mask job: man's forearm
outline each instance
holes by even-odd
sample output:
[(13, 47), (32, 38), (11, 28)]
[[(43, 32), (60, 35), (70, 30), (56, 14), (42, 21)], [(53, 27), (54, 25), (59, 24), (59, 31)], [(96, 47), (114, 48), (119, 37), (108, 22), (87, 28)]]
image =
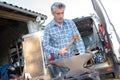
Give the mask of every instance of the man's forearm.
[(55, 48), (51, 46), (48, 45), (44, 47), (44, 50), (49, 53), (58, 54), (59, 49)]

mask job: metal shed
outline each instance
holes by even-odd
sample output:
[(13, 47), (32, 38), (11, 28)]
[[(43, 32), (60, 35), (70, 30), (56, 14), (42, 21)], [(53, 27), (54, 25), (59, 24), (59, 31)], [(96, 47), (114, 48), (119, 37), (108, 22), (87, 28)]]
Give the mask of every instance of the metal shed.
[(31, 10), (29, 10), (25, 8), (21, 7), (11, 4), (10, 4), (6, 2), (1, 2), (0, 0), (0, 40), (1, 38), (0, 43), (0, 65), (3, 65), (9, 63), (8, 52), (9, 54), (9, 48), (11, 44), (12, 43), (16, 40), (17, 40), (23, 36), (24, 35), (29, 33), (28, 24), (30, 21), (35, 22), (36, 18), (36, 17), (40, 15), (41, 16), (41, 20), (45, 19), (46, 21), (47, 17), (47, 16), (41, 13), (36, 12)]

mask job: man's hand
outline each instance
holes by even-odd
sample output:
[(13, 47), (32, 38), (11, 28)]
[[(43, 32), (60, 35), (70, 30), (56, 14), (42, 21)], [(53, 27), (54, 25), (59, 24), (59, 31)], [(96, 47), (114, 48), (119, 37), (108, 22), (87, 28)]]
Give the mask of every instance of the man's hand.
[(59, 50), (58, 54), (62, 56), (63, 56), (68, 52), (66, 48), (63, 48)]

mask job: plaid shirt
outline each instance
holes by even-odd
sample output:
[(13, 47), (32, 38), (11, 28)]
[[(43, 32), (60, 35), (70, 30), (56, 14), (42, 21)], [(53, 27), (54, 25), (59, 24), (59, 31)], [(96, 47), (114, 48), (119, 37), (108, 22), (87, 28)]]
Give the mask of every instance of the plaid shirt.
[[(69, 57), (74, 55), (75, 54), (74, 49), (77, 49), (80, 54), (86, 53), (85, 52), (85, 47), (83, 41), (79, 32), (78, 31), (76, 26), (73, 21), (65, 19), (64, 18), (62, 25), (63, 26), (58, 26), (53, 19), (46, 27), (45, 26), (43, 41), (43, 48), (45, 52), (49, 53), (53, 53), (56, 60), (57, 59), (61, 59)], [(68, 53), (63, 56), (59, 55), (58, 54), (59, 49), (64, 48), (67, 46), (72, 39), (73, 38), (73, 34), (77, 34), (80, 38), (80, 40), (76, 40), (74, 43), (74, 45), (72, 45), (68, 51)]]

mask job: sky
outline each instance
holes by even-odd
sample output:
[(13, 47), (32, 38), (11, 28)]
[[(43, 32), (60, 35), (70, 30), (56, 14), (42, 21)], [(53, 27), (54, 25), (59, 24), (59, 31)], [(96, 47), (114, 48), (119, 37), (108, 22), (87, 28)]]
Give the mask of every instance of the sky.
[[(53, 16), (51, 14), (50, 8), (53, 3), (57, 1), (65, 3), (66, 6), (64, 18), (71, 19), (73, 19), (77, 17), (80, 17), (88, 15), (91, 13), (93, 13), (93, 7), (90, 1), (92, 0), (0, 0), (0, 1), (4, 1), (11, 4), (16, 5), (20, 7), (27, 8), (29, 10), (30, 10), (41, 13), (45, 15), (47, 15), (48, 19), (46, 20), (45, 24), (48, 24), (53, 18)], [(104, 5), (107, 10), (108, 14), (110, 17), (110, 19), (114, 25), (120, 36), (120, 21), (119, 23), (120, 19), (119, 21), (120, 17), (120, 13), (119, 9), (120, 5), (120, 0), (100, 0), (102, 1)]]

